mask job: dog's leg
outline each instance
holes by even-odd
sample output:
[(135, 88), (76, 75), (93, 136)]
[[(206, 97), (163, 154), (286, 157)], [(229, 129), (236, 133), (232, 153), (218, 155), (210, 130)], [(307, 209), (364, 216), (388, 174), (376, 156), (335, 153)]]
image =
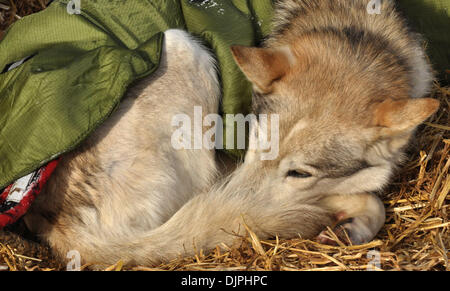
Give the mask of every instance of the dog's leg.
[[(377, 196), (372, 194), (364, 193), (365, 194), (347, 195), (337, 195), (324, 198), (320, 201), (320, 205), (335, 213), (337, 224), (333, 230), (339, 238), (347, 243), (349, 238), (352, 244), (363, 244), (368, 242), (374, 238), (384, 224), (385, 220), (385, 209), (383, 204)], [(325, 229), (317, 238), (318, 242), (329, 244), (335, 244), (335, 241), (328, 236)]]
[(86, 246), (77, 247), (84, 262), (100, 262), (109, 265), (121, 260), (128, 265), (155, 265), (185, 256), (192, 256), (201, 250), (208, 251), (224, 244), (230, 246), (234, 244), (238, 236), (245, 236), (247, 227), (251, 230), (261, 239), (265, 239), (276, 236), (283, 238), (299, 237), (310, 238), (318, 234), (323, 227), (332, 223), (332, 219), (324, 208), (318, 206), (277, 200), (266, 197), (232, 194), (225, 190), (218, 190), (196, 196), (180, 209), (171, 219), (161, 226), (138, 237), (126, 238), (122, 237), (108, 240), (98, 241), (99, 245), (88, 241)]

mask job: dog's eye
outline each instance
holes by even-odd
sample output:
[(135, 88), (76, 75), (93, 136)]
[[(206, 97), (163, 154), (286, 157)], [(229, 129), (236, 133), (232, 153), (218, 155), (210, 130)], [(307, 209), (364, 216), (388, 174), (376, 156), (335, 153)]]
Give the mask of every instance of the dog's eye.
[(307, 178), (312, 177), (312, 174), (308, 172), (299, 170), (291, 170), (287, 172), (287, 177), (300, 178)]

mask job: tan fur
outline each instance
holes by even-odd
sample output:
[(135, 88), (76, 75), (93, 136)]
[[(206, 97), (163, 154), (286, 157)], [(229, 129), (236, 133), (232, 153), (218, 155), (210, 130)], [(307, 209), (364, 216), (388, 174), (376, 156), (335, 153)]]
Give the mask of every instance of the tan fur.
[[(258, 86), (259, 90), (265, 93), (270, 93), (270, 88), (273, 82), (283, 77), (286, 72), (289, 68), (290, 56), (286, 55), (282, 50), (270, 50), (255, 48), (249, 48), (234, 46), (232, 50), (236, 60), (241, 67), (241, 68), (248, 76), (252, 78), (251, 80)], [(249, 59), (256, 60), (250, 64), (246, 62)]]
[[(217, 175), (214, 152), (206, 150), (175, 150), (169, 142), (174, 129), (170, 126), (173, 115), (181, 113), (192, 115), (194, 106), (202, 106), (204, 115), (218, 111), (218, 84), (212, 60), (207, 52), (181, 31), (167, 31), (161, 66), (155, 74), (135, 86), (129, 93), (116, 112), (77, 150), (63, 157), (54, 174), (26, 217), (28, 227), (47, 241), (55, 252), (64, 258), (68, 252), (74, 250), (80, 252), (83, 263), (111, 264), (121, 259), (128, 264), (151, 264), (169, 260), (179, 255), (194, 254), (196, 249), (208, 250), (221, 243), (232, 244), (235, 239), (233, 233), (245, 234), (244, 223), (263, 237), (279, 234), (282, 238), (300, 235), (311, 237), (319, 233), (321, 229), (332, 222), (328, 210), (313, 205), (314, 199), (299, 200), (295, 203), (291, 199), (280, 200), (272, 196), (270, 192), (256, 193), (252, 189), (260, 174), (258, 164), (247, 164), (236, 171), (231, 176), (208, 191)], [(246, 179), (250, 171), (255, 179)]]
[(173, 30), (167, 32), (161, 64), (157, 72), (132, 88), (117, 110), (79, 149), (63, 157), (52, 178), (26, 218), (29, 227), (49, 241), (51, 246), (64, 257), (69, 250), (78, 250), (86, 261), (97, 260), (104, 261), (99, 247), (116, 241), (125, 242), (131, 238), (141, 236), (163, 224), (196, 194), (209, 187), (216, 178), (215, 155), (213, 151), (175, 151), (171, 144), (172, 127), (171, 120), (175, 114), (185, 113), (193, 118), (193, 105), (203, 106), (204, 114), (216, 112), (220, 96), (214, 62), (211, 56), (184, 32)]
[[(235, 59), (254, 86), (255, 92), (254, 112), (280, 115), (280, 153), (278, 159), (265, 162), (263, 166), (269, 180), (276, 181), (277, 174), (269, 174), (277, 168), (279, 178), (284, 172), (286, 183), (277, 184), (275, 195), (288, 197), (290, 192), (305, 197), (326, 197), (318, 203), (336, 212), (345, 212), (345, 216), (354, 218), (352, 223), (344, 224), (355, 244), (371, 240), (381, 227), (380, 218), (384, 216), (384, 211), (375, 197), (360, 193), (378, 190), (385, 186), (395, 167), (402, 159), (402, 153), (416, 127), (436, 111), (440, 102), (429, 98), (411, 99), (415, 97), (422, 97), (428, 92), (432, 82), (431, 68), (427, 62), (416, 35), (409, 32), (403, 21), (396, 12), (392, 1), (383, 1), (380, 15), (368, 15), (367, 10), (368, 1), (296, 0), (278, 1), (273, 34), (265, 41), (265, 48), (244, 48), (237, 46), (232, 49)], [(257, 150), (246, 156), (254, 161), (259, 159)], [(261, 72), (269, 67), (272, 73)]]
[(374, 117), (374, 125), (391, 129), (391, 130), (400, 131), (406, 130), (416, 125), (426, 119), (439, 108), (439, 100), (425, 98), (423, 99), (412, 100), (404, 99), (398, 100), (388, 99), (384, 101), (376, 107)]
[[(162, 64), (157, 73), (133, 88), (118, 110), (80, 149), (64, 157), (54, 176), (26, 219), (30, 228), (41, 235), (63, 257), (68, 250), (79, 250), (84, 262), (113, 263), (120, 259), (131, 264), (146, 264), (169, 260), (184, 254), (190, 255), (201, 249), (208, 250), (222, 243), (231, 244), (235, 238), (230, 233), (244, 234), (244, 222), (262, 239), (274, 236), (315, 238), (339, 213), (339, 219), (354, 218), (343, 224), (354, 243), (363, 243), (373, 238), (383, 223), (384, 210), (380, 200), (369, 192), (378, 190), (386, 185), (415, 128), (436, 110), (438, 103), (430, 99), (410, 99), (423, 96), (430, 87), (431, 74), (418, 42), (409, 33), (389, 1), (383, 1), (382, 15), (368, 15), (366, 9), (367, 1), (286, 0), (278, 2), (274, 32), (262, 48), (233, 47), (232, 51), (238, 64), (255, 86), (254, 113), (278, 114), (280, 118), (280, 151), (276, 160), (262, 161), (260, 150), (249, 150), (244, 162), (229, 177), (211, 186), (216, 176), (214, 153), (208, 150), (176, 151), (170, 146), (170, 118), (177, 113), (192, 114), (194, 106), (202, 106), (205, 114), (217, 112), (219, 99), (217, 79), (209, 53), (180, 31), (171, 31), (167, 34)], [(261, 133), (257, 123), (252, 129), (251, 142)]]

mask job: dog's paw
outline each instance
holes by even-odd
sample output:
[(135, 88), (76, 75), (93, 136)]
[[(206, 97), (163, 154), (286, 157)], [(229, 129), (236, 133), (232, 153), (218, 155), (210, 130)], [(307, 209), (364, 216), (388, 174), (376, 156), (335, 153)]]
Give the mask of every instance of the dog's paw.
[(324, 230), (317, 236), (316, 241), (323, 244), (334, 245), (338, 245), (337, 239), (341, 242), (345, 244), (359, 245), (364, 244), (370, 242), (374, 238), (376, 234), (370, 227), (370, 218), (363, 216), (346, 219), (339, 222), (333, 229), (334, 235), (330, 234), (328, 230)]

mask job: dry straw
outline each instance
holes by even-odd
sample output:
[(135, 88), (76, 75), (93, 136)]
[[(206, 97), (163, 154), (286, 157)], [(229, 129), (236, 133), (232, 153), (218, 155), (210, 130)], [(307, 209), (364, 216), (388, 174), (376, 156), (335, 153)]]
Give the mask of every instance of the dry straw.
[[(450, 139), (449, 100), (450, 88), (435, 84), (431, 97), (441, 100), (441, 107), (438, 113), (420, 128), (408, 153), (409, 159), (398, 172), (388, 189), (380, 193), (387, 210), (387, 219), (385, 225), (374, 241), (362, 246), (346, 246), (341, 241), (335, 246), (323, 245), (313, 241), (300, 239), (284, 240), (278, 239), (262, 241), (249, 229), (250, 236), (239, 238), (234, 246), (222, 245), (209, 254), (199, 251), (196, 256), (189, 258), (182, 258), (157, 266), (139, 266), (131, 270), (284, 270), (288, 271), (307, 270), (323, 271), (336, 270), (450, 270), (449, 260), (450, 240), (449, 200), (450, 178), (448, 172), (450, 165)], [(3, 232), (0, 236), (0, 270), (60, 270), (63, 266), (49, 255), (48, 248), (29, 242), (14, 234)], [(45, 7), (45, 0), (0, 0), (0, 39), (3, 30), (16, 20)], [(122, 270), (124, 264), (120, 261), (105, 270)], [(331, 232), (329, 237), (336, 237)]]

